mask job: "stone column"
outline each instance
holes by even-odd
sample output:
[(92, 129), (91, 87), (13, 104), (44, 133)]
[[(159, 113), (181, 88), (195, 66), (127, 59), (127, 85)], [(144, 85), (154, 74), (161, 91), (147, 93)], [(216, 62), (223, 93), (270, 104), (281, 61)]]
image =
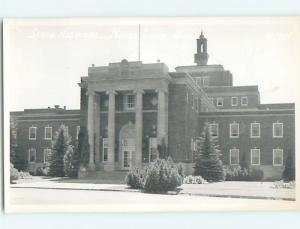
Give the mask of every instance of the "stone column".
[(100, 163), (100, 98), (100, 94), (96, 94), (95, 100), (95, 113), (94, 117), (95, 135), (95, 163), (98, 167)]
[(163, 137), (167, 146), (168, 140), (168, 103), (167, 90), (159, 89), (157, 90), (158, 96), (158, 105), (157, 124), (157, 136), (158, 144), (161, 144)]
[(115, 149), (115, 96), (116, 92), (112, 90), (105, 92), (109, 95), (109, 99), (108, 118), (108, 162), (105, 166), (104, 164), (104, 169), (110, 171), (114, 170)]
[(90, 151), (89, 158), (89, 169), (93, 170), (95, 169), (94, 156), (94, 98), (95, 94), (94, 91), (89, 90), (88, 93), (88, 112), (87, 123), (88, 133), (89, 151)]
[(142, 149), (143, 129), (143, 95), (144, 91), (139, 89), (135, 91), (136, 96), (135, 113), (135, 127), (136, 131), (135, 156), (135, 166), (141, 168), (142, 166)]

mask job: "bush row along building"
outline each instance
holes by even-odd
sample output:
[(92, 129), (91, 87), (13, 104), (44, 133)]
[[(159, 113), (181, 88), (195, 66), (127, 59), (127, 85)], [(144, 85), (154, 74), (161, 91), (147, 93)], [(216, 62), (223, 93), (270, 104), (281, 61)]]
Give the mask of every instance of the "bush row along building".
[(288, 153), (295, 153), (295, 111), (294, 104), (261, 104), (258, 86), (233, 86), (232, 74), (221, 65), (208, 65), (207, 40), (202, 33), (197, 41), (197, 52), (194, 57), (196, 65), (175, 67), (175, 72), (169, 72), (168, 67), (163, 63), (144, 64), (140, 61), (129, 62), (125, 59), (118, 63), (111, 63), (107, 66), (89, 67), (87, 77), (82, 77), (80, 83), (81, 93), (80, 110), (68, 110), (59, 107), (44, 109), (28, 109), (21, 112), (12, 112), (11, 117), (17, 128), (18, 153), (28, 161), (31, 171), (46, 162), (54, 132), (63, 124), (68, 127), (68, 133), (76, 140), (80, 130), (87, 136), (89, 145), (89, 152), (81, 152), (87, 154), (89, 171), (125, 171), (135, 167), (140, 167), (158, 157), (158, 146), (165, 146), (175, 162), (181, 162), (184, 166), (186, 174), (192, 174), (193, 170), (197, 140), (203, 130), (204, 123), (209, 123), (212, 135), (217, 137), (222, 160), (225, 165), (235, 166), (243, 162), (251, 166), (261, 168), (264, 172), (264, 179), (280, 179)]

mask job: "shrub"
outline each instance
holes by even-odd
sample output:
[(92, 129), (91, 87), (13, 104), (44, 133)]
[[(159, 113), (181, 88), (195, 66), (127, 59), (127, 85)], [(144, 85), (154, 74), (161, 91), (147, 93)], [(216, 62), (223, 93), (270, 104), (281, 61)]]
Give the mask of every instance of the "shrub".
[(14, 181), (19, 179), (19, 173), (17, 169), (15, 168), (14, 167), (12, 163), (10, 163), (10, 183), (14, 183)]
[(289, 150), (289, 152), (286, 159), (285, 164), (285, 168), (282, 175), (285, 182), (286, 181), (294, 181), (295, 179), (295, 151)]
[(280, 181), (275, 181), (273, 184), (272, 188), (279, 189), (295, 189), (295, 181), (285, 182), (282, 180)]
[(263, 170), (255, 168), (242, 168), (241, 166), (237, 166), (233, 167), (234, 166), (227, 166), (229, 167), (225, 167), (226, 180), (229, 181), (259, 181), (263, 179), (264, 174)]
[(162, 159), (158, 159), (148, 165), (145, 170), (144, 179), (144, 185), (143, 189), (147, 192), (154, 193), (164, 193), (168, 191), (174, 190), (179, 186), (182, 184), (182, 177), (179, 175), (177, 166), (172, 162), (171, 158), (166, 159), (168, 160)]
[(49, 168), (45, 166), (43, 167), (38, 167), (36, 170), (36, 171), (35, 175), (38, 176), (47, 176), (48, 175), (49, 169)]
[(139, 170), (138, 168), (133, 171), (128, 172), (128, 174), (126, 176), (125, 181), (127, 185), (134, 189), (142, 189), (143, 187), (143, 174), (139, 172)]
[(11, 162), (10, 165), (10, 183), (14, 183), (15, 180), (22, 179), (30, 176), (31, 175), (27, 172), (19, 171), (15, 168), (14, 167), (14, 166)]
[(32, 177), (31, 176), (29, 172), (22, 171), (19, 171), (19, 179), (23, 179), (28, 177)]
[(208, 182), (205, 179), (200, 176), (196, 176), (190, 175), (186, 177), (185, 177), (183, 181), (184, 184), (205, 184)]

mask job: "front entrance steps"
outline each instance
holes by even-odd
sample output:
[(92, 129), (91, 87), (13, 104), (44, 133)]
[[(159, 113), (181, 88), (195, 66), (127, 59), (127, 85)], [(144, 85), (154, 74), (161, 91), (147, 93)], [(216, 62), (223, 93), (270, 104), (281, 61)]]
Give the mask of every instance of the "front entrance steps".
[(83, 179), (87, 181), (91, 181), (91, 183), (108, 184), (125, 184), (125, 178), (128, 172), (129, 171), (123, 171), (119, 170), (121, 171), (91, 171), (79, 172), (79, 179)]

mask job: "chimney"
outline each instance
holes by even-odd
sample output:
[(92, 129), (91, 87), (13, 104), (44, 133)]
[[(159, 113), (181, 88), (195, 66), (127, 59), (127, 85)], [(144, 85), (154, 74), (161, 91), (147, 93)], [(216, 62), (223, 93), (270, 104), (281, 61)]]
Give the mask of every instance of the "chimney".
[(63, 109), (66, 110), (66, 106), (64, 106)]
[(58, 105), (54, 105), (55, 110), (56, 109), (59, 109), (60, 106)]

